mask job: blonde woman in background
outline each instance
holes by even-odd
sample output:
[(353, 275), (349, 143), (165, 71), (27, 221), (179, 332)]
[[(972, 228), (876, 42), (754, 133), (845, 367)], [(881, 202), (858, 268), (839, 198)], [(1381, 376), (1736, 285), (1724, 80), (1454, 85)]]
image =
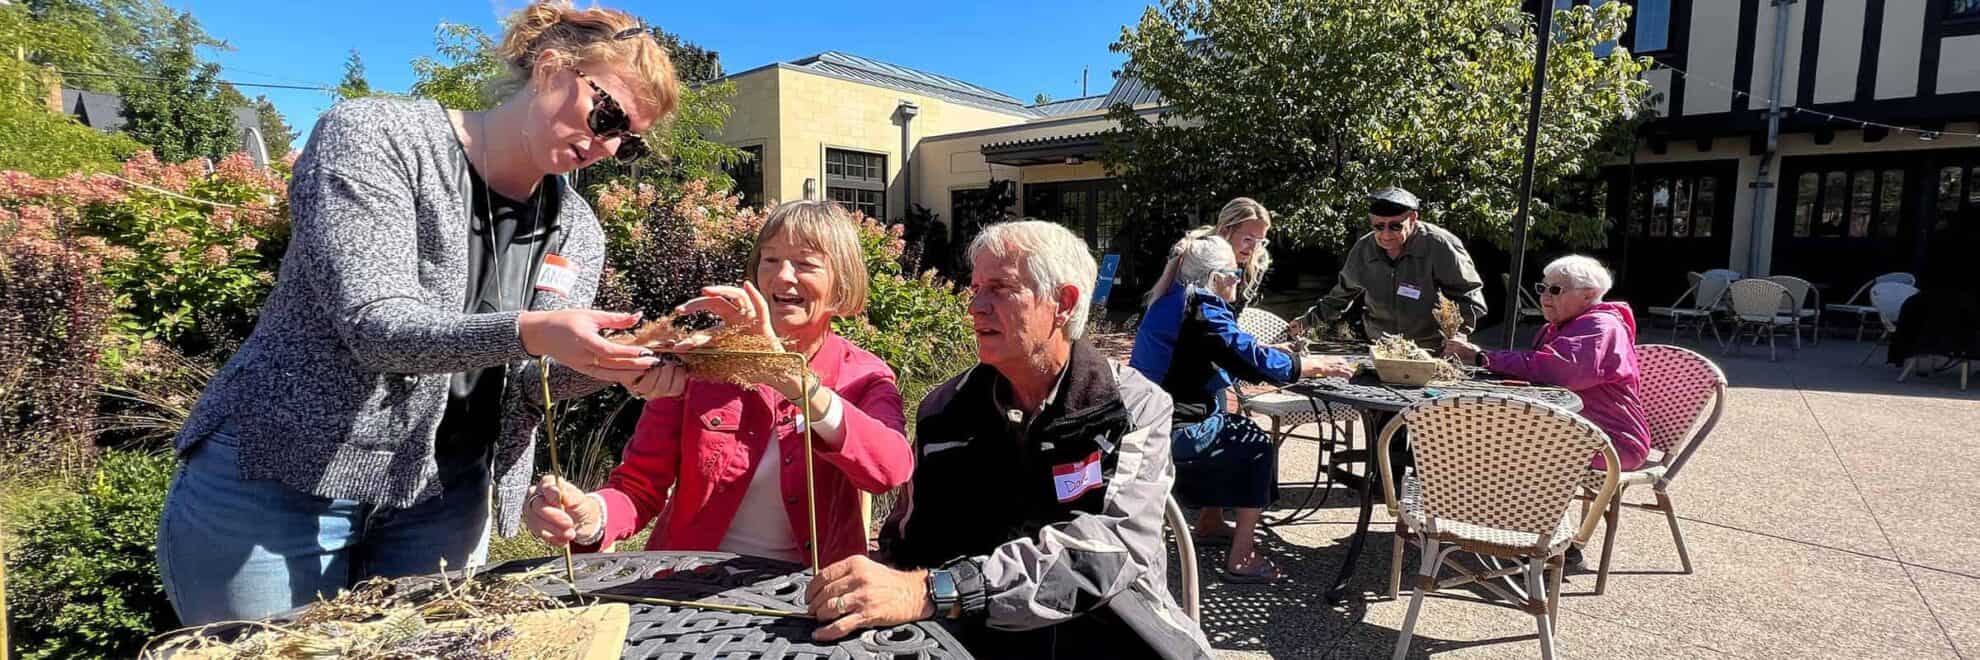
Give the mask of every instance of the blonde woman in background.
[(1186, 235), (1185, 239), (1199, 239), (1213, 235), (1221, 237), (1229, 244), (1242, 275), (1237, 285), (1235, 297), (1228, 301), (1233, 314), (1240, 313), (1259, 297), (1263, 282), (1271, 263), (1267, 237), (1272, 225), (1270, 213), (1262, 204), (1248, 197), (1241, 197), (1230, 200), (1218, 213), (1216, 224), (1197, 228)]

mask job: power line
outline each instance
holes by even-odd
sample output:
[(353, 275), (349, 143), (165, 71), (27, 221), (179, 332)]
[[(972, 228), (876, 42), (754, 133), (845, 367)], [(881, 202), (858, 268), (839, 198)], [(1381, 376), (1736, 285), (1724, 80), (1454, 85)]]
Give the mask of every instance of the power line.
[[(301, 90), (327, 92), (333, 93), (337, 91), (335, 87), (292, 85), (265, 83), (253, 83), (222, 80), (215, 81), (237, 87), (246, 87)], [(66, 76), (73, 76), (111, 78), (156, 81), (172, 81), (173, 79), (156, 76), (86, 72), (57, 71), (57, 73)]]
[[(1781, 110), (1783, 114), (1806, 114), (1821, 117), (1828, 122), (1852, 125), (1865, 129), (1876, 127), (1902, 134), (1909, 132), (1917, 135), (1924, 140), (1933, 140), (1946, 136), (1969, 137), (1980, 141), (1980, 133), (1975, 133), (1929, 129), (1865, 120), (1797, 106), (1784, 106)], [(1747, 97), (1765, 104), (1771, 104), (1772, 98), (1754, 94), (1710, 79), (1695, 76), (1689, 72), (1677, 67), (1659, 62), (1652, 64), (1654, 68), (1669, 70), (1689, 81), (1701, 83), (1733, 94), (1734, 98)]]

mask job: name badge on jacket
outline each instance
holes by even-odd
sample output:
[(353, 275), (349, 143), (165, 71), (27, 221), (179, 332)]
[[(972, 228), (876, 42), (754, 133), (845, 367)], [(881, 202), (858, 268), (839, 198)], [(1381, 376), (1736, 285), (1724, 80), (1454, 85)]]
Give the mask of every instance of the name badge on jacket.
[(1413, 285), (1407, 283), (1403, 283), (1398, 286), (1397, 294), (1413, 300), (1420, 299), (1422, 294), (1421, 290)]
[(1102, 466), (1102, 453), (1095, 451), (1084, 459), (1061, 465), (1054, 465), (1052, 469), (1055, 492), (1059, 503), (1067, 503), (1094, 489), (1104, 485)]
[(546, 253), (534, 287), (538, 291), (553, 293), (568, 298), (576, 282), (576, 274), (566, 258), (554, 253)]

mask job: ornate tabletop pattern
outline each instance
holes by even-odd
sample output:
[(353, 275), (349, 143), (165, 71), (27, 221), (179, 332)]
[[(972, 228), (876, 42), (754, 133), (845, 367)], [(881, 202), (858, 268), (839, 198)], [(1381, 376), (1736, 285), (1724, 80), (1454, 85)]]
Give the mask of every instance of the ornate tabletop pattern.
[[(845, 659), (890, 658), (946, 659), (970, 657), (957, 640), (937, 622), (928, 621), (863, 632), (835, 643), (812, 642), (812, 632), (820, 625), (814, 620), (633, 603), (624, 659), (719, 658), (726, 660), (793, 658)], [(657, 551), (575, 555), (577, 587), (585, 592), (738, 605), (777, 610), (805, 610), (804, 593), (812, 575), (799, 564), (725, 553), (667, 552)], [(543, 558), (507, 562), (484, 573), (523, 572), (553, 564), (557, 569), (534, 586), (551, 595), (564, 596), (571, 591), (562, 579), (561, 558)]]
[(1485, 380), (1474, 379), (1444, 384), (1433, 384), (1421, 387), (1383, 384), (1371, 374), (1365, 373), (1352, 379), (1334, 377), (1305, 380), (1287, 387), (1288, 391), (1312, 398), (1319, 402), (1343, 405), (1368, 410), (1396, 412), (1421, 401), (1456, 394), (1473, 394), (1524, 398), (1552, 405), (1571, 412), (1578, 412), (1582, 405), (1579, 396), (1570, 391), (1558, 387), (1501, 384)]

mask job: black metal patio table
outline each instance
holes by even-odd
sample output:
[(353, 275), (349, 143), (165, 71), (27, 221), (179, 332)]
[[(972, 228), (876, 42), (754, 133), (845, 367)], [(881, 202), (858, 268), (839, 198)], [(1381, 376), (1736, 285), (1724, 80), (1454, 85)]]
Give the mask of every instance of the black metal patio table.
[[(936, 621), (921, 621), (887, 628), (862, 631), (834, 643), (814, 642), (811, 635), (821, 624), (808, 618), (781, 617), (629, 602), (631, 618), (622, 657), (628, 660), (655, 658), (833, 658), (837, 659), (896, 658), (944, 659), (972, 657), (949, 631)], [(805, 611), (804, 594), (813, 574), (801, 564), (718, 552), (647, 551), (574, 555), (577, 588), (584, 593), (708, 602), (784, 611)], [(563, 580), (562, 558), (550, 557), (506, 562), (482, 573), (522, 572), (552, 564), (558, 569), (538, 579), (535, 586), (550, 596), (568, 596), (571, 587)]]
[[(1337, 604), (1345, 601), (1346, 588), (1366, 543), (1380, 477), (1376, 472), (1377, 463), (1373, 453), (1382, 429), (1394, 415), (1419, 402), (1444, 396), (1464, 394), (1517, 397), (1541, 402), (1578, 413), (1582, 404), (1577, 394), (1562, 388), (1521, 384), (1499, 380), (1481, 372), (1463, 381), (1423, 386), (1390, 385), (1381, 383), (1372, 370), (1365, 369), (1351, 380), (1336, 377), (1304, 380), (1286, 387), (1285, 391), (1308, 397), (1321, 420), (1339, 407), (1353, 408), (1361, 413), (1365, 448), (1357, 450), (1351, 447), (1352, 437), (1345, 437), (1327, 452), (1325, 469), (1331, 480), (1356, 490), (1360, 497), (1360, 507), (1354, 532), (1337, 576), (1326, 592), (1328, 602)], [(1346, 467), (1358, 461), (1367, 467), (1358, 475)]]
[[(805, 612), (804, 595), (812, 575), (805, 565), (720, 552), (643, 551), (637, 552), (573, 554), (576, 588), (590, 601), (627, 603), (630, 620), (621, 654), (625, 660), (710, 658), (764, 660), (787, 658), (851, 660), (910, 658), (925, 660), (966, 659), (972, 657), (948, 629), (934, 620), (861, 631), (831, 644), (813, 641), (812, 634), (821, 624), (809, 618), (745, 613), (613, 599), (664, 599), (784, 612)], [(528, 587), (568, 602), (573, 600), (561, 555), (511, 561), (476, 571), (477, 579), (503, 574), (536, 573), (527, 579)], [(412, 593), (433, 593), (439, 583), (426, 575), (397, 580)], [(249, 630), (245, 625), (234, 625), (205, 632), (221, 639), (233, 639)], [(310, 605), (268, 618), (271, 623), (290, 623), (316, 605)], [(463, 579), (460, 571), (449, 571), (452, 580)]]

